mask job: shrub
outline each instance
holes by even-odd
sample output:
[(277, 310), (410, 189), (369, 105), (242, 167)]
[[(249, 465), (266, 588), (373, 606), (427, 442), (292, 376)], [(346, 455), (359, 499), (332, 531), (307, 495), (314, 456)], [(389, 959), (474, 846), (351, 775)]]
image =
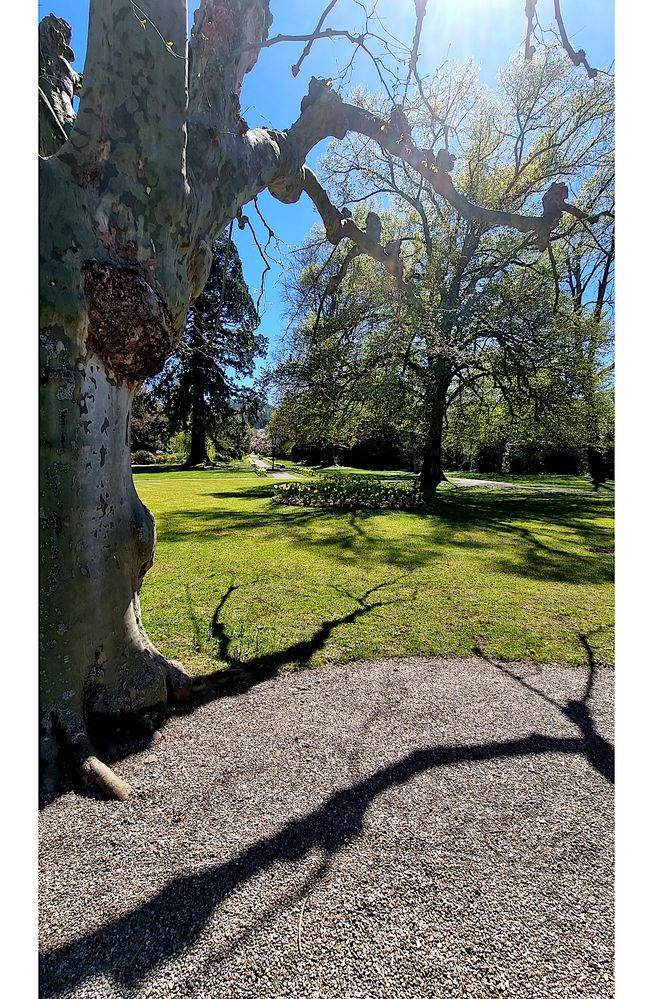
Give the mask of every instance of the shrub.
[(156, 460), (154, 454), (146, 450), (136, 450), (132, 455), (132, 462), (135, 464), (154, 464)]
[(190, 436), (186, 431), (181, 431), (170, 438), (168, 449), (171, 458), (174, 463), (182, 463), (186, 461), (190, 453)]
[(359, 509), (417, 510), (423, 506), (424, 500), (417, 481), (409, 483), (388, 483), (368, 477), (340, 476), (333, 475), (326, 477), (321, 477), (309, 482), (287, 482), (274, 486), (273, 501), (285, 505), (325, 507), (348, 510)]

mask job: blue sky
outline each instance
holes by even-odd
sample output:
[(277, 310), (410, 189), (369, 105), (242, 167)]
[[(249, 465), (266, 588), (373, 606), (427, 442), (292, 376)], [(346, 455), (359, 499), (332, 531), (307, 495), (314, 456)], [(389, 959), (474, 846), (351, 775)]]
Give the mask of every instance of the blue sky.
[[(479, 67), (482, 80), (492, 87), (498, 70), (522, 46), (525, 29), (524, 0), (433, 0), (424, 24), (419, 67), (424, 76), (434, 72), (446, 58), (462, 63), (472, 58)], [(289, 71), (304, 46), (285, 42), (262, 51), (258, 63), (245, 80), (242, 97), (243, 115), (250, 126), (267, 125), (283, 128), (294, 122), (311, 76), (332, 77), (349, 61), (352, 46), (343, 40), (324, 40), (316, 42), (297, 79)], [(608, 69), (614, 58), (613, 0), (567, 0), (562, 9), (572, 45), (585, 48), (591, 64)], [(265, 193), (258, 199), (261, 211), (281, 241), (282, 254), (301, 244), (312, 226), (319, 220), (312, 205), (305, 196), (295, 205), (282, 205)], [(273, 22), (271, 33), (305, 34), (312, 30), (327, 0), (272, 0)], [(72, 26), (76, 69), (82, 70), (86, 46), (88, 0), (38, 0), (39, 18), (51, 12), (65, 18)], [(261, 332), (269, 339), (272, 352), (286, 328), (280, 283), (281, 269), (275, 261), (267, 276), (262, 307)], [(414, 0), (378, 0), (377, 11), (393, 34), (410, 45), (414, 28)], [(233, 230), (243, 262), (245, 274), (255, 298), (260, 286), (262, 262), (250, 234)], [(341, 0), (325, 24), (352, 29), (361, 28), (361, 10), (353, 0)], [(351, 84), (378, 88), (379, 82), (371, 62), (361, 53), (357, 58)], [(538, 13), (543, 27), (551, 27), (553, 0), (539, 0)], [(253, 210), (244, 208), (264, 243), (266, 236)], [(312, 152), (309, 163), (315, 167), (326, 149), (326, 142)], [(195, 0), (189, 0), (190, 16), (198, 4)]]

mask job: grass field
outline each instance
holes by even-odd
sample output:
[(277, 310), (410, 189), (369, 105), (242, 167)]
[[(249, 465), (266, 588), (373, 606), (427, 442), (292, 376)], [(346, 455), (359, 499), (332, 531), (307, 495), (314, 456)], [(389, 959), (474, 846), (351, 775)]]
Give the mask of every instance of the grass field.
[(570, 664), (587, 662), (580, 635), (586, 634), (599, 663), (612, 663), (613, 504), (609, 497), (558, 495), (482, 489), (445, 489), (430, 500), (426, 512), (345, 512), (277, 506), (271, 502), (273, 479), (257, 477), (244, 461), (218, 471), (143, 473), (134, 477), (138, 493), (157, 518), (158, 544), (155, 565), (145, 579), (142, 594), (143, 619), (156, 646), (197, 675), (233, 662), (271, 668), (397, 655), (470, 655), (478, 646), (489, 656)]

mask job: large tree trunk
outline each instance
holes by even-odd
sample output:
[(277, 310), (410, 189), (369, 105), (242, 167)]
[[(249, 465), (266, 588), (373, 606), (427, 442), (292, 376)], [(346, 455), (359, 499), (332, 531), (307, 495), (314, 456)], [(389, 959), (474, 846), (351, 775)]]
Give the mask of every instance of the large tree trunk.
[(446, 360), (439, 357), (429, 369), (429, 380), (425, 399), (426, 413), (426, 433), (420, 477), (420, 484), (423, 489), (433, 489), (446, 479), (443, 466), (442, 443), (446, 410), (446, 399), (451, 377), (450, 366)]
[(40, 707), (44, 764), (56, 764), (57, 748), (63, 741), (78, 766), (94, 754), (90, 740), (93, 730), (103, 719), (124, 717), (154, 726), (164, 715), (169, 694), (187, 694), (188, 677), (156, 651), (143, 629), (139, 601), (140, 586), (154, 558), (155, 534), (153, 518), (136, 494), (130, 469), (129, 428), (132, 388), (117, 384), (98, 355), (77, 356), (75, 331), (52, 327), (41, 335), (42, 369), (46, 374), (41, 389), (40, 435), (41, 599), (41, 668)]
[[(129, 788), (96, 759), (91, 739), (101, 723), (126, 719), (153, 725), (163, 717), (170, 695), (187, 697), (191, 678), (156, 651), (140, 621), (139, 590), (155, 553), (154, 520), (135, 493), (130, 466), (130, 409), (135, 388), (163, 365), (182, 326), (198, 268), (185, 212), (184, 165), (186, 100), (184, 61), (159, 56), (160, 40), (142, 30), (121, 0), (92, 1), (87, 63), (94, 70), (85, 81), (77, 123), (62, 148), (40, 163), (40, 377), (40, 697), (41, 755), (48, 784), (54, 779), (66, 755), (89, 783), (118, 798), (126, 797)], [(164, 7), (158, 22), (178, 51), (185, 48), (185, 4), (175, 0)], [(149, 73), (135, 78), (129, 58), (142, 59)]]

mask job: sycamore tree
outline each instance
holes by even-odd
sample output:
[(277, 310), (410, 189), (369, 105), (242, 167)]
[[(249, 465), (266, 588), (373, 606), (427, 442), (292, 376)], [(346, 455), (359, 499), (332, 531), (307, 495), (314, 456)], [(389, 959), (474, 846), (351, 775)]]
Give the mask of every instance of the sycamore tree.
[(421, 88), (399, 114), (384, 95), (357, 93), (357, 101), (371, 109), (380, 109), (424, 149), (427, 161), (450, 168), (455, 187), (472, 200), (521, 212), (532, 211), (546, 184), (583, 185), (584, 213), (544, 242), (534, 233), (496, 227), (490, 219), (471, 216), (428, 185), (413, 164), (352, 132), (332, 149), (322, 166), (343, 205), (384, 200), (394, 208), (394, 239), (410, 250), (412, 295), (407, 301), (403, 340), (397, 343), (404, 364), (412, 373), (422, 401), (420, 419), (423, 429), (421, 485), (435, 488), (444, 477), (442, 444), (448, 406), (472, 381), (491, 378), (504, 393), (516, 382), (532, 381), (547, 353), (555, 353), (559, 328), (554, 320), (562, 299), (555, 261), (566, 253), (574, 255), (580, 232), (589, 240), (585, 218), (592, 214), (600, 232), (608, 239), (614, 218), (601, 196), (613, 149), (613, 92), (610, 78), (590, 81), (556, 48), (546, 46), (531, 64), (516, 56), (499, 75), (497, 93), (481, 86), (471, 65), (445, 68), (430, 86)]
[(252, 375), (256, 358), (264, 355), (267, 341), (255, 332), (259, 322), (259, 316), (243, 275), (241, 260), (234, 241), (223, 236), (214, 241), (212, 248), (213, 262), (205, 288), (190, 309), (180, 342), (151, 386), (152, 394), (163, 402), (172, 433), (184, 430), (189, 436), (189, 452), (186, 463), (189, 467), (210, 462), (208, 444), (218, 445), (226, 424), (235, 414), (234, 404), (244, 417), (254, 415), (258, 401), (256, 392), (239, 384), (238, 379)]
[[(538, 203), (525, 212), (502, 206), (500, 190), (484, 205), (455, 186), (446, 158), (434, 159), (389, 116), (348, 101), (329, 80), (311, 80), (294, 123), (251, 129), (242, 117), (239, 98), (244, 75), (254, 68), (262, 48), (288, 39), (270, 35), (272, 15), (270, 0), (200, 0), (188, 39), (186, 0), (91, 0), (86, 61), (82, 78), (71, 69), (70, 26), (52, 15), (41, 21), (39, 37), (40, 203), (40, 540), (40, 698), (41, 754), (49, 780), (62, 748), (88, 781), (106, 793), (125, 798), (130, 789), (98, 759), (91, 740), (94, 724), (111, 728), (124, 718), (157, 724), (173, 701), (190, 696), (191, 681), (180, 665), (167, 661), (148, 639), (141, 617), (138, 591), (154, 559), (155, 522), (136, 494), (130, 468), (130, 414), (135, 391), (160, 370), (183, 334), (189, 308), (202, 291), (211, 270), (211, 244), (258, 194), (266, 190), (282, 202), (293, 203), (305, 194), (313, 201), (333, 245), (345, 240), (381, 263), (401, 294), (408, 288), (400, 253), (383, 245), (373, 218), (361, 226), (333, 203), (304, 160), (318, 142), (356, 132), (414, 169), (426, 188), (470, 222), (533, 234), (543, 250), (570, 206), (565, 182), (544, 183)], [(292, 39), (305, 45), (293, 71), (298, 74), (314, 43), (333, 35), (350, 40), (353, 52), (373, 56), (380, 35), (363, 16), (363, 25), (332, 28), (326, 22), (337, 4), (330, 0), (315, 29)], [(394, 60), (398, 109), (419, 88), (418, 53), (428, 0), (416, 0), (414, 42), (406, 46), (406, 61)], [(533, 55), (534, 4), (528, 4), (525, 56)], [(387, 62), (395, 51), (388, 42), (382, 55)], [(566, 43), (572, 59), (588, 63)]]

